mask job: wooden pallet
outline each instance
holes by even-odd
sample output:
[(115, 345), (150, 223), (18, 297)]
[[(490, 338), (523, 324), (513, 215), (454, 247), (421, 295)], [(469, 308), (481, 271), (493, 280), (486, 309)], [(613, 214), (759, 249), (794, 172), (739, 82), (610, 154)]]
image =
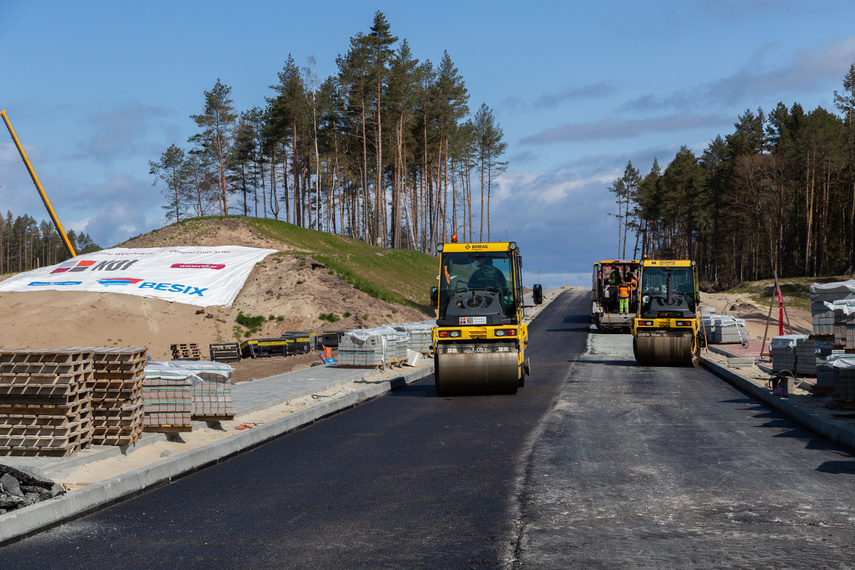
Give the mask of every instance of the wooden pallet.
[(235, 416), (234, 414), (212, 415), (201, 415), (193, 414), (192, 417), (193, 420), (202, 421), (229, 421), (233, 420)]
[(55, 349), (0, 349), (0, 362), (5, 363), (73, 363), (93, 360), (93, 353), (76, 349), (64, 348), (57, 348)]
[(188, 432), (193, 430), (194, 425), (167, 425), (144, 426), (143, 431), (146, 432), (161, 432), (165, 433), (184, 432)]

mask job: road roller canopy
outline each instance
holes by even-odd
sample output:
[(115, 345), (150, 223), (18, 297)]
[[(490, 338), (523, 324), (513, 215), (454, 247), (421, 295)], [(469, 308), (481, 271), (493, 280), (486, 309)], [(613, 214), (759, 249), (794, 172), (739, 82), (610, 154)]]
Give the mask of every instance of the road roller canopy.
[(677, 317), (694, 315), (699, 298), (696, 274), (694, 266), (689, 262), (670, 262), (670, 264), (650, 264), (646, 261), (642, 268), (640, 283), (641, 299), (640, 313), (642, 317)]

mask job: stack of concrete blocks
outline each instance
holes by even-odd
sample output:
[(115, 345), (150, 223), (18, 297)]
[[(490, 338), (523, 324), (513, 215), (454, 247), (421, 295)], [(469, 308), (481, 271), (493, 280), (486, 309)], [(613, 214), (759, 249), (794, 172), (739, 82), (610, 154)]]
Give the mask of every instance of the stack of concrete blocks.
[(847, 354), (838, 354), (828, 360), (829, 364), (833, 367), (832, 394), (832, 399), (846, 405), (855, 405), (855, 355)]
[(91, 446), (93, 429), (92, 391), (88, 386), (92, 380), (94, 354), (90, 351), (75, 349), (20, 349), (16, 350), (0, 350), (0, 455), (66, 456)]
[(745, 337), (745, 321), (728, 315), (706, 314), (702, 316), (702, 326), (704, 326), (707, 342), (713, 344), (741, 343)]
[(428, 320), (419, 322), (395, 324), (390, 325), (397, 330), (408, 333), (408, 337), (407, 349), (424, 354), (429, 354), (432, 350), (432, 331), (436, 324), (436, 320)]
[(815, 376), (817, 372), (817, 364), (820, 359), (817, 354), (817, 342), (806, 337), (797, 341), (795, 348), (795, 353), (796, 363), (794, 373), (807, 376)]
[(836, 301), (855, 300), (855, 281), (850, 281), (821, 284), (814, 283), (810, 288), (811, 307), (813, 323), (813, 334), (818, 335), (834, 335), (835, 319), (834, 310), (829, 306)]
[(406, 336), (388, 325), (371, 329), (361, 329), (346, 331), (342, 337), (338, 350), (338, 364), (342, 366), (365, 367), (383, 367), (406, 359)]
[(147, 348), (118, 348), (95, 347), (88, 349), (94, 353), (94, 372), (91, 386), (92, 390), (94, 423), (93, 444), (118, 446), (131, 445), (141, 437), (143, 431), (144, 405), (142, 391), (147, 354)]
[(215, 421), (230, 420), (234, 418), (234, 412), (231, 385), (231, 374), (236, 369), (226, 364), (206, 361), (190, 362), (173, 361), (169, 364), (191, 375), (199, 381), (192, 386), (192, 420)]
[(825, 306), (833, 312), (834, 316), (834, 344), (843, 347), (855, 347), (855, 300), (838, 300), (830, 303), (825, 301)]
[(145, 379), (143, 383), (144, 413), (144, 430), (149, 431), (187, 431), (192, 430), (192, 387), (199, 382), (190, 374), (174, 367), (165, 366), (161, 363), (151, 363), (145, 367)]
[(787, 370), (795, 373), (796, 367), (796, 349), (798, 341), (807, 341), (807, 335), (785, 335), (783, 336), (773, 337), (770, 342), (770, 347), (772, 355), (772, 365), (773, 371), (780, 371)]
[(388, 363), (393, 364), (401, 364), (408, 360), (408, 348), (410, 341), (410, 337), (409, 332), (396, 329), (390, 326), (380, 327), (382, 334), (386, 334), (388, 351)]

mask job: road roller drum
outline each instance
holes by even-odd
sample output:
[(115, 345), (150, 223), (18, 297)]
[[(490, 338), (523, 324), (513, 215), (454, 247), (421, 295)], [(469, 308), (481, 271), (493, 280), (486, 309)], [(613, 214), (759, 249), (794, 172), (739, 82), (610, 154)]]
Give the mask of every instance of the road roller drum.
[(502, 394), (515, 394), (520, 383), (521, 369), (519, 362), (519, 351), (513, 348), (492, 345), (482, 346), (466, 344), (458, 345), (440, 346), (435, 358), (435, 379), (438, 396)]
[(656, 330), (647, 332), (638, 332), (633, 344), (633, 348), (636, 360), (642, 365), (665, 366), (699, 366), (699, 346), (692, 331)]

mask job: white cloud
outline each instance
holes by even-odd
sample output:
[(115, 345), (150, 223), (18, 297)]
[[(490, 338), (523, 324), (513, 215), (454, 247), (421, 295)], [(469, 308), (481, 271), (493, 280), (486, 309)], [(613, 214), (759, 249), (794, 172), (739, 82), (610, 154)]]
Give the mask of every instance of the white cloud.
[(710, 114), (681, 113), (666, 116), (629, 120), (603, 120), (592, 122), (560, 125), (523, 138), (520, 144), (548, 144), (568, 142), (580, 142), (637, 137), (647, 133), (662, 132), (672, 132), (692, 129), (727, 125), (733, 122), (733, 118)]

